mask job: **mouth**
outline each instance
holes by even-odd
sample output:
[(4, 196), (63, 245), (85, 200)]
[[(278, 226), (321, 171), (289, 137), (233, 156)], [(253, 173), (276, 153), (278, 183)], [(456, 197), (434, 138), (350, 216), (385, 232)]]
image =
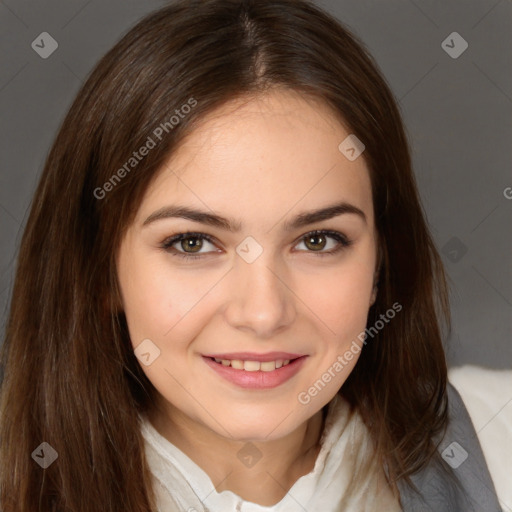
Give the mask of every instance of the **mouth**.
[(273, 371), (285, 366), (299, 358), (285, 359), (279, 359), (267, 361), (232, 359), (233, 360), (210, 357), (211, 360), (226, 367), (230, 367), (237, 370), (241, 370), (251, 372), (259, 371), (268, 372)]
[(214, 370), (217, 375), (240, 387), (258, 389), (265, 389), (277, 387), (292, 378), (300, 369), (308, 356), (306, 355), (282, 353), (274, 353), (262, 355), (243, 353), (236, 354), (220, 354), (201, 356), (208, 366)]

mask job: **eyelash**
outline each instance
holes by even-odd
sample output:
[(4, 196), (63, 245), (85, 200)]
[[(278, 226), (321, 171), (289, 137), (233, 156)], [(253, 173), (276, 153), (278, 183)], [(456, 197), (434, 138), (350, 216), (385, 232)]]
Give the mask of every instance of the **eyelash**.
[[(186, 232), (173, 235), (162, 242), (161, 248), (168, 252), (172, 252), (172, 255), (180, 257), (186, 260), (194, 260), (205, 256), (209, 253), (204, 253), (192, 254), (179, 251), (172, 248), (174, 244), (188, 238), (195, 238), (208, 241), (213, 244), (215, 243), (213, 237), (205, 233), (193, 232)], [(335, 239), (339, 244), (336, 248), (326, 251), (319, 252), (313, 251), (306, 251), (321, 257), (333, 255), (350, 246), (353, 242), (347, 239), (346, 236), (339, 232), (330, 230), (315, 230), (305, 234), (299, 239), (298, 243), (302, 242), (308, 237), (319, 235), (324, 235)]]

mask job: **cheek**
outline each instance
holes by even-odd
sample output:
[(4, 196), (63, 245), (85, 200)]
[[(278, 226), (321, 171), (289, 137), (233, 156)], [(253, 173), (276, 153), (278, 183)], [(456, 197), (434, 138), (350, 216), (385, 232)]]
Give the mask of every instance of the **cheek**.
[(132, 343), (135, 347), (143, 339), (161, 340), (164, 336), (183, 315), (188, 305), (192, 300), (193, 291), (177, 278), (168, 275), (170, 270), (159, 264), (152, 263), (150, 259), (134, 251), (119, 258), (118, 274), (123, 304)]
[(173, 271), (166, 261), (155, 261), (143, 254), (137, 255), (135, 251), (124, 262), (121, 258), (118, 272), (124, 310), (126, 317), (131, 342), (136, 354), (141, 353), (150, 352), (152, 361), (146, 366), (141, 358), (141, 368), (158, 391), (168, 398), (178, 401), (179, 397), (168, 384), (176, 379), (180, 382), (186, 382), (186, 374), (184, 360), (187, 356), (187, 348), (201, 326), (197, 315), (201, 313), (201, 299), (208, 290), (208, 283), (203, 280), (194, 279), (186, 273)]
[(146, 256), (142, 250), (131, 249), (126, 251), (119, 259), (118, 268), (118, 274), (122, 297), (124, 310), (129, 324), (136, 326), (143, 329), (145, 324), (163, 329), (164, 324), (170, 325), (172, 321), (171, 315), (176, 315), (174, 298), (180, 293), (186, 293), (188, 289), (174, 277), (169, 276), (169, 270), (153, 258)]
[(325, 276), (316, 280), (317, 285), (307, 297), (308, 304), (312, 304), (318, 335), (315, 346), (316, 354), (309, 373), (304, 375), (301, 391), (296, 398), (301, 405), (318, 405), (327, 403), (342, 386), (356, 365), (362, 351), (362, 336), (366, 326), (373, 283), (373, 266), (359, 263), (342, 266)]
[(365, 328), (373, 285), (373, 266), (359, 263), (354, 259), (354, 264), (348, 264), (318, 276), (314, 281), (314, 286), (310, 286), (312, 282), (304, 283), (308, 290), (305, 301), (323, 324), (328, 333), (341, 344), (349, 336), (356, 335)]

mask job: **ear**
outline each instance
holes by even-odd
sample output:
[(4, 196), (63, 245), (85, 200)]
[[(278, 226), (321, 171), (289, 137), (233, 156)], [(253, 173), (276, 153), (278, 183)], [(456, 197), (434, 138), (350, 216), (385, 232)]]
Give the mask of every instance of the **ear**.
[(375, 302), (377, 297), (378, 291), (378, 287), (379, 277), (381, 269), (382, 263), (382, 259), (380, 250), (379, 249), (378, 261), (374, 275), (373, 286), (373, 288), (370, 300), (370, 308)]
[(372, 294), (370, 300), (370, 308), (375, 302), (377, 297), (378, 289), (377, 285), (374, 285), (374, 287), (372, 291)]

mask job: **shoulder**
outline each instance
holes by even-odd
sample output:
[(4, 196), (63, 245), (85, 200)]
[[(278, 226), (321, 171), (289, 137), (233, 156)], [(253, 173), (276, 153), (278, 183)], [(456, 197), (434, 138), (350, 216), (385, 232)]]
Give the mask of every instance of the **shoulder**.
[(498, 370), (468, 365), (467, 366), (452, 368), (449, 372), (449, 380), (460, 395), (470, 416), (473, 425), (498, 496), (502, 504), (508, 506), (505, 510), (512, 510), (512, 487), (510, 483), (510, 476), (512, 472), (512, 458), (503, 455), (512, 453), (512, 370)]
[(454, 385), (448, 382), (447, 387), (448, 411), (449, 420), (446, 431), (438, 443), (438, 457), (432, 459), (428, 466), (412, 476), (411, 480), (419, 491), (419, 495), (403, 484), (399, 485), (404, 511), (425, 512), (429, 511), (444, 512), (501, 512), (494, 485), (487, 466), (478, 437), (463, 399)]

